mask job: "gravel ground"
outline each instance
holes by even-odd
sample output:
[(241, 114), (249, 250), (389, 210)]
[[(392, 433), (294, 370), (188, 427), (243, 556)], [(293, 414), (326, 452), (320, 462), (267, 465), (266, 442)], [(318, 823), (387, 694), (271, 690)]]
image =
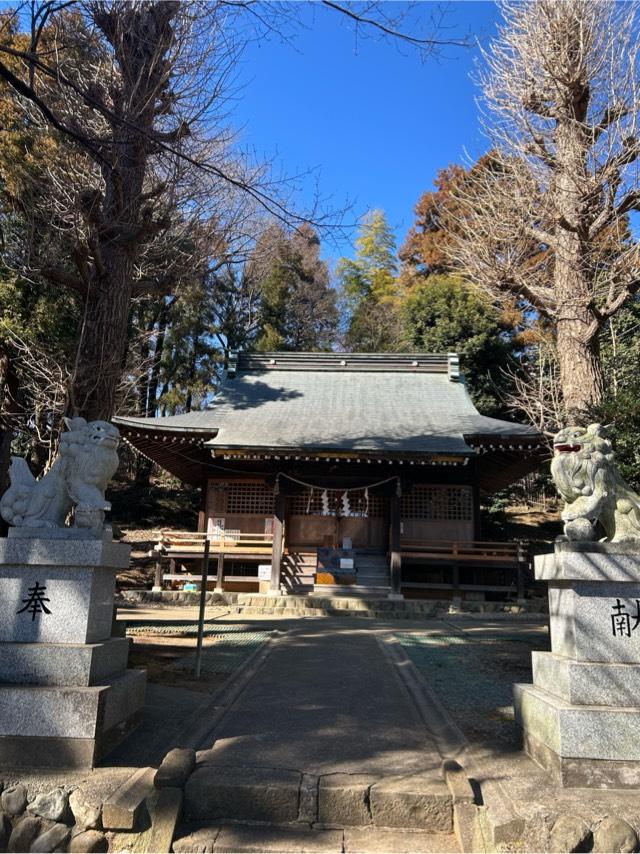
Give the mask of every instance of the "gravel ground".
[(502, 741), (512, 745), (517, 736), (514, 724), (513, 701), (513, 682), (531, 682), (531, 650), (549, 649), (548, 633), (543, 625), (533, 624), (516, 630), (508, 624), (473, 624), (464, 628), (459, 623), (445, 622), (441, 630), (400, 632), (394, 634), (414, 664), (436, 692), (454, 720), (470, 741)]

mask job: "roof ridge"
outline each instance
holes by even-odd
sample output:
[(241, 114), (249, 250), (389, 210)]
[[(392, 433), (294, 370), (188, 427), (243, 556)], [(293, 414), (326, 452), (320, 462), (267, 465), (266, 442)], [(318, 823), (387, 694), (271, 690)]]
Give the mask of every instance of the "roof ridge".
[(458, 379), (458, 356), (454, 353), (363, 353), (331, 352), (300, 352), (282, 351), (260, 352), (245, 351), (238, 353), (237, 364), (237, 371), (267, 371), (290, 370), (308, 371), (327, 370), (366, 371), (393, 371), (447, 373), (452, 380)]

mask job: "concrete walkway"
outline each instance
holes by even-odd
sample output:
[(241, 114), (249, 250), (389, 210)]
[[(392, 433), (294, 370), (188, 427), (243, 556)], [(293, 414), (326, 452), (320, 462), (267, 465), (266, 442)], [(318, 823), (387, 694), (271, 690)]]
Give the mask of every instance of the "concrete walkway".
[[(378, 634), (349, 620), (299, 620), (270, 642), (259, 664), (210, 733), (211, 747), (198, 752), (198, 764), (185, 789), (185, 817), (199, 829), (195, 840), (185, 826), (184, 851), (207, 835), (209, 850), (424, 851), (459, 851), (454, 833), (454, 799), (442, 775), (442, 757), (393, 660), (382, 650)], [(261, 823), (280, 827), (280, 831), (240, 829), (224, 829), (228, 821)]]
[(223, 765), (248, 765), (295, 769), (311, 774), (344, 773), (367, 773), (383, 776), (431, 771), (438, 775), (442, 758), (426, 732), (424, 722), (394, 669), (382, 653), (374, 633), (351, 623), (324, 621), (305, 622), (274, 641), (272, 650), (245, 690), (215, 730), (215, 742), (205, 761)]

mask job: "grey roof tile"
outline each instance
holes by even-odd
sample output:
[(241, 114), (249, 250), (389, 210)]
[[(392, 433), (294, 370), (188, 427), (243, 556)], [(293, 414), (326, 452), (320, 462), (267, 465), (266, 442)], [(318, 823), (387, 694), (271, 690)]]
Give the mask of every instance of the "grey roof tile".
[(117, 418), (121, 423), (151, 429), (218, 431), (207, 443), (210, 447), (381, 451), (401, 453), (469, 453), (469, 447), (464, 437), (479, 435), (500, 438), (506, 436), (520, 437), (524, 440), (536, 440), (540, 437), (535, 429), (524, 425), (485, 417), (476, 412), (463, 383), (450, 380), (446, 373), (416, 372), (409, 370), (344, 371), (279, 369), (239, 371), (233, 379), (226, 379), (209, 410), (156, 419)]

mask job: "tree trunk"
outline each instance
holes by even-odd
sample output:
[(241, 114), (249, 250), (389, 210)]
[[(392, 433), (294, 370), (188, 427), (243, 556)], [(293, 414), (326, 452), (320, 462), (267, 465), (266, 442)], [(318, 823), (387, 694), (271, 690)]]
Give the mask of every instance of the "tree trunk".
[(559, 320), (557, 324), (557, 349), (560, 371), (560, 378), (568, 423), (584, 424), (589, 418), (589, 411), (601, 402), (603, 390), (603, 381), (597, 336), (589, 339), (586, 332), (590, 320), (572, 317)]
[(125, 352), (128, 320), (132, 289), (132, 265), (130, 259), (115, 250), (108, 272), (95, 278), (91, 285), (91, 292), (86, 303), (82, 329), (70, 394), (70, 410), (73, 415), (81, 415), (88, 420), (107, 420), (113, 415), (117, 386), (122, 372)]
[(578, 236), (567, 231), (560, 233), (556, 254), (554, 280), (557, 304), (556, 341), (560, 372), (560, 380), (567, 419), (571, 423), (583, 424), (588, 418), (589, 410), (601, 403), (603, 388), (603, 381), (600, 357), (598, 332), (590, 305), (592, 300), (590, 287), (584, 270), (588, 268), (585, 259), (585, 250)]
[[(594, 268), (590, 256), (588, 204), (590, 189), (583, 180), (589, 153), (588, 137), (584, 132), (590, 97), (589, 82), (582, 81), (570, 91), (571, 98), (562, 106), (557, 118), (556, 180), (553, 196), (555, 211), (558, 216), (554, 268), (554, 285), (557, 312), (556, 319), (557, 345), (562, 393), (568, 422), (582, 424), (588, 419), (588, 411), (602, 400), (603, 382), (598, 339), (599, 329), (592, 309)], [(573, 34), (573, 52), (578, 56), (581, 34), (577, 26)]]
[(141, 248), (163, 224), (154, 220), (149, 210), (143, 210), (143, 191), (150, 157), (154, 148), (155, 120), (163, 113), (162, 98), (168, 97), (171, 63), (168, 54), (174, 41), (173, 20), (179, 13), (179, 3), (97, 5), (92, 13), (95, 21), (112, 44), (116, 61), (122, 71), (121, 84), (112, 95), (115, 118), (111, 120), (111, 138), (102, 147), (103, 160), (101, 166), (105, 191), (98, 196), (89, 193), (82, 201), (84, 214), (92, 232), (88, 244), (91, 250), (93, 273), (88, 283), (85, 311), (70, 394), (70, 408), (73, 414), (92, 420), (110, 418), (114, 410), (116, 391), (124, 364), (129, 314), (134, 283), (135, 263)]

